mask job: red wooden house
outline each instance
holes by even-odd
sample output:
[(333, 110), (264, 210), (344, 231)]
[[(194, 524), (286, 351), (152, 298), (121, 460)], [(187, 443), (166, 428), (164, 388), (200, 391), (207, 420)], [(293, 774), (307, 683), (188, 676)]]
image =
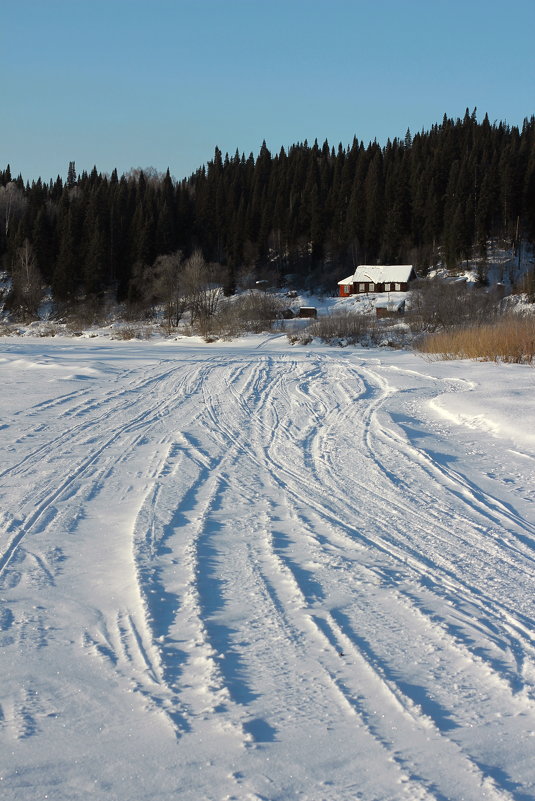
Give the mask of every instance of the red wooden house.
[(409, 283), (417, 277), (412, 265), (359, 265), (356, 269), (354, 274), (338, 282), (340, 296), (345, 297), (356, 294), (408, 291)]

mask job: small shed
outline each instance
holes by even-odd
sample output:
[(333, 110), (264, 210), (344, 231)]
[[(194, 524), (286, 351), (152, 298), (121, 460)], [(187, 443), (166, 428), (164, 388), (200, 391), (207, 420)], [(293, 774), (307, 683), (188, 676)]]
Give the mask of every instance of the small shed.
[(376, 316), (378, 319), (392, 317), (402, 316), (405, 312), (405, 299), (396, 299), (394, 300), (384, 300), (376, 302)]
[(317, 309), (314, 307), (306, 307), (304, 306), (299, 308), (298, 318), (312, 318), (314, 319), (317, 318)]

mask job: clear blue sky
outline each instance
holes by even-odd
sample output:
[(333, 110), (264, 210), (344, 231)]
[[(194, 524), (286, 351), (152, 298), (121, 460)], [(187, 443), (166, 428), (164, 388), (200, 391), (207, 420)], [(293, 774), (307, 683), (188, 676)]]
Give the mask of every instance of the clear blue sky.
[(535, 0), (255, 0), (0, 0), (0, 73), (2, 77), (0, 131), (0, 168), (8, 164), (25, 179), (65, 177), (69, 160), (75, 160), (77, 169), (124, 172), (133, 167), (169, 168), (176, 178), (186, 177), (212, 157), (216, 144), (224, 152), (257, 153), (264, 138), (272, 152), (303, 140), (349, 144), (355, 135), (366, 143), (376, 137), (379, 142), (429, 127), (444, 116), (463, 117), (465, 109), (477, 107), (478, 115), (519, 125), (535, 112)]

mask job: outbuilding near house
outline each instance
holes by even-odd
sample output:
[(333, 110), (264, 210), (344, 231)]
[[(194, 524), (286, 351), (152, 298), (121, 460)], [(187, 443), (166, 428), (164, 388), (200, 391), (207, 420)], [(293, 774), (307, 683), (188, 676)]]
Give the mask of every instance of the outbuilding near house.
[(403, 316), (405, 312), (405, 298), (398, 299), (377, 301), (375, 306), (376, 310), (376, 316), (378, 319), (392, 317)]
[(407, 291), (410, 281), (415, 280), (417, 276), (412, 265), (359, 265), (355, 270), (354, 274), (338, 282), (340, 296), (345, 297), (356, 294), (377, 293)]
[(317, 317), (317, 309), (314, 307), (303, 307), (305, 306), (299, 308), (298, 316), (301, 318), (313, 318), (313, 319)]

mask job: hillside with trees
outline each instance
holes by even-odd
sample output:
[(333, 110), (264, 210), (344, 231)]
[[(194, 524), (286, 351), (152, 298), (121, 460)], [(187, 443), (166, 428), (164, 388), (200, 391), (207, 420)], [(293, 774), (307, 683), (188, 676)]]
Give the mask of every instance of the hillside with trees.
[(454, 270), (463, 260), (480, 257), (483, 282), (487, 241), (497, 237), (514, 249), (535, 239), (535, 116), (525, 120), (521, 128), (478, 118), (467, 110), (463, 119), (445, 118), (429, 130), (389, 141), (383, 146), (354, 139), (350, 146), (301, 142), (272, 155), (264, 141), (257, 155), (224, 154), (216, 147), (213, 159), (188, 178), (179, 181), (151, 170), (133, 170), (126, 175), (76, 172), (75, 162), (70, 162), (66, 179), (26, 181), (11, 174), (10, 166), (0, 172), (0, 263), (13, 279), (7, 304), (15, 315), (35, 315), (43, 285), (50, 286), (57, 310), (88, 300), (98, 305), (105, 296), (134, 308), (156, 298), (171, 303), (185, 266), (200, 258), (211, 277), (231, 295), (236, 286), (267, 278), (280, 285), (289, 274), (296, 285), (331, 288), (359, 263), (413, 263), (422, 274), (438, 263)]

